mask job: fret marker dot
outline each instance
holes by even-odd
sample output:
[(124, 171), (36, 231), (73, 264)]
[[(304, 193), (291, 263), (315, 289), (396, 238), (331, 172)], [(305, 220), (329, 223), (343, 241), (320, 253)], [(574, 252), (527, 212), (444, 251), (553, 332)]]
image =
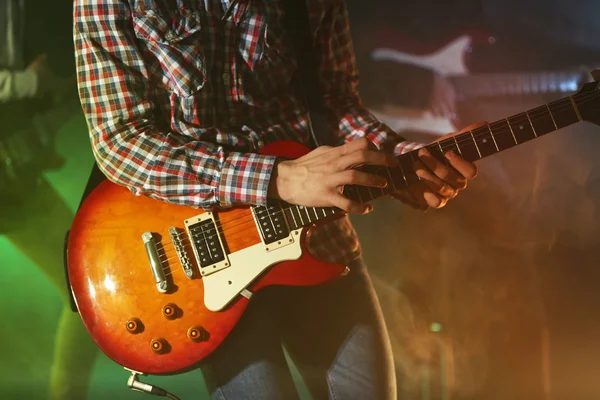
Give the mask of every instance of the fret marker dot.
[(524, 128), (523, 125), (520, 125), (519, 128), (521, 130), (525, 129)]

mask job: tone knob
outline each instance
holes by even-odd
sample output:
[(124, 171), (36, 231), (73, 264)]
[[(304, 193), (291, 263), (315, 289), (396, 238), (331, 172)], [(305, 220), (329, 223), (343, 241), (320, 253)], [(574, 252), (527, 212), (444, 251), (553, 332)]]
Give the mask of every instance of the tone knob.
[(169, 303), (163, 307), (162, 312), (163, 316), (167, 319), (171, 320), (177, 318), (179, 314), (179, 310), (177, 306), (173, 303)]
[(136, 334), (142, 331), (143, 329), (143, 325), (139, 318), (130, 318), (126, 323), (125, 325), (126, 329), (129, 333)]
[(188, 329), (187, 335), (190, 340), (194, 342), (198, 342), (207, 340), (209, 336), (208, 332), (202, 327), (200, 326), (195, 326)]
[(164, 338), (156, 338), (151, 341), (151, 347), (152, 351), (158, 354), (162, 354), (167, 352), (169, 348), (169, 346), (167, 342)]

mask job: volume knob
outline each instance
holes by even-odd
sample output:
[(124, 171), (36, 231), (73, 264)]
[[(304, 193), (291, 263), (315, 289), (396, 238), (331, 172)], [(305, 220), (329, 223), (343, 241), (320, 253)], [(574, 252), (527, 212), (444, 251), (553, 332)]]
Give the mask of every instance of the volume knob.
[(188, 329), (187, 335), (190, 340), (194, 342), (198, 342), (208, 340), (209, 335), (208, 333), (203, 327), (199, 326), (195, 326)]
[(165, 318), (171, 320), (177, 318), (179, 314), (178, 308), (175, 304), (171, 303), (169, 303), (164, 306), (162, 310), (162, 313)]
[(169, 348), (169, 346), (167, 342), (164, 338), (156, 338), (151, 341), (151, 350), (157, 354), (162, 354), (167, 352)]
[(143, 329), (143, 325), (139, 318), (130, 318), (126, 323), (125, 325), (126, 329), (129, 333), (135, 334), (140, 333)]

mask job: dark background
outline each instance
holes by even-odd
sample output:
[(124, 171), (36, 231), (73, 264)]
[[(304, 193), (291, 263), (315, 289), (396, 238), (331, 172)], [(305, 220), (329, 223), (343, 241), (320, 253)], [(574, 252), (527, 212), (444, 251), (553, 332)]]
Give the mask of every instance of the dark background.
[[(362, 239), (366, 260), (373, 273), (393, 341), (401, 399), (600, 399), (600, 343), (598, 243), (599, 165), (600, 127), (580, 124), (482, 161), (478, 181), (443, 210), (421, 214), (389, 201), (380, 201), (371, 216), (353, 218)], [(600, 63), (600, 2), (589, 0), (572, 1), (544, 0), (352, 1), (348, 2), (362, 75), (361, 91), (373, 96), (391, 94), (378, 92), (380, 87), (397, 88), (398, 102), (411, 103), (410, 90), (427, 94), (431, 87), (427, 74), (407, 73), (399, 66), (391, 66), (386, 74), (372, 73), (378, 69), (369, 58), (370, 51), (380, 46), (378, 33), (383, 29), (398, 34), (397, 49), (405, 46), (413, 51), (430, 52), (466, 31), (477, 39), (468, 58), (471, 73), (573, 69)], [(55, 333), (63, 305), (56, 290), (39, 268), (0, 236), (0, 261), (2, 274), (0, 297), (2, 357), (0, 363), (0, 398), (45, 399), (55, 350)], [(74, 212), (80, 199), (92, 161), (86, 125), (78, 107), (73, 107), (57, 131), (57, 150), (67, 161), (60, 169), (45, 174)], [(38, 31), (39, 46), (55, 51), (55, 68), (67, 76), (71, 72), (70, 3), (38, 2), (44, 11), (30, 28)], [(493, 121), (562, 97), (554, 95), (494, 97), (461, 104), (461, 125), (481, 120)], [(127, 372), (98, 352), (94, 362), (88, 399), (133, 399), (143, 396), (126, 388)], [(186, 399), (207, 397), (199, 370), (175, 377), (152, 377), (148, 379)], [(307, 396), (298, 377), (299, 390)]]

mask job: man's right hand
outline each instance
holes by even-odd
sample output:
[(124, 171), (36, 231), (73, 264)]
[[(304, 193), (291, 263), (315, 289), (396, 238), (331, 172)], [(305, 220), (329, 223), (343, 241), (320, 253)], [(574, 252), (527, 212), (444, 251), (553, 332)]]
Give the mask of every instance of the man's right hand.
[(392, 154), (388, 154), (378, 150), (374, 144), (367, 138), (361, 138), (337, 147), (322, 146), (297, 159), (280, 161), (276, 165), (271, 178), (269, 190), (269, 197), (277, 198), (293, 204), (309, 207), (336, 207), (351, 213), (365, 214), (373, 210), (372, 205), (355, 201), (347, 198), (342, 193), (344, 185), (358, 185), (383, 188), (387, 185), (387, 180), (382, 177), (353, 169), (364, 164), (393, 167), (398, 166), (398, 161)]

